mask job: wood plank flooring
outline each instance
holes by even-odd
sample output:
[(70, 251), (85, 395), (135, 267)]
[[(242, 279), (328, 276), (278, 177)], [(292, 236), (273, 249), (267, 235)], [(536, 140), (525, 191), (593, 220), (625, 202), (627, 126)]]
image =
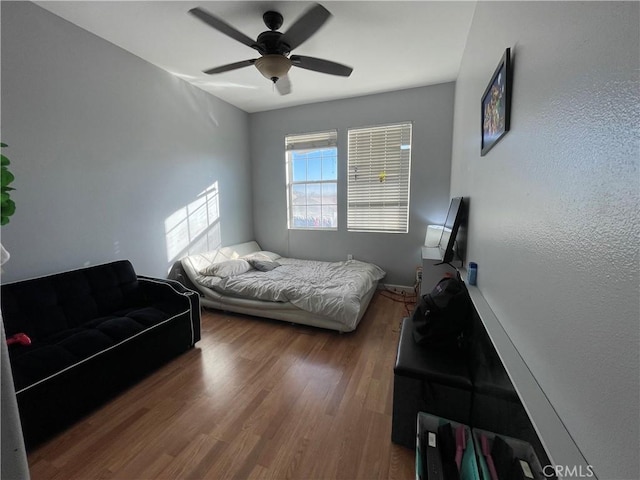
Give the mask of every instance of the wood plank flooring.
[(202, 318), (202, 340), (192, 349), (171, 362), (30, 454), (28, 458), (32, 480), (109, 479), (414, 479), (414, 452), (391, 443), (393, 372), (400, 320), (406, 313), (405, 305), (377, 292), (356, 332), (346, 334), (216, 311), (204, 311)]

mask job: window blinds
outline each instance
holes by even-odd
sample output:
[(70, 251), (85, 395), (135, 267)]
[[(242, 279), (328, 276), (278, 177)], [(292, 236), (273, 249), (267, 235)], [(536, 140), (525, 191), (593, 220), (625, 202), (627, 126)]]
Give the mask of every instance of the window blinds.
[(348, 205), (347, 226), (349, 231), (360, 231), (398, 233), (408, 232), (409, 193), (411, 157), (411, 143), (412, 127), (411, 123), (391, 125), (349, 129), (348, 134)]

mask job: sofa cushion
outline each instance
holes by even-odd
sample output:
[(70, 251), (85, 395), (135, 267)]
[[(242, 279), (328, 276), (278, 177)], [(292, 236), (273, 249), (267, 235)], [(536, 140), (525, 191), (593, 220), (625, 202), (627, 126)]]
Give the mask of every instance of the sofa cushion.
[(142, 305), (142, 300), (139, 295), (138, 280), (130, 261), (123, 260), (111, 263), (14, 283), (2, 285), (2, 309), (6, 335), (10, 336), (16, 333), (26, 333), (32, 340), (44, 338), (66, 329), (77, 327), (88, 321), (97, 317), (110, 315), (120, 309)]
[(78, 329), (77, 331), (71, 332), (63, 339), (58, 342), (52, 344), (62, 348), (73, 356), (74, 361), (85, 358), (113, 345), (113, 343), (109, 337), (98, 330), (92, 329)]
[[(16, 392), (19, 392), (23, 388), (60, 371), (75, 362), (75, 356), (60, 346), (56, 345), (46, 345), (26, 347), (15, 345), (10, 347), (11, 364)], [(14, 351), (18, 351), (21, 355), (13, 355)]]
[(48, 377), (119, 344), (126, 341), (137, 334), (151, 328), (172, 318), (171, 314), (152, 307), (144, 307), (129, 310), (126, 316), (105, 316), (89, 321), (78, 327), (64, 330), (45, 337), (35, 339), (30, 346), (12, 345), (9, 349), (16, 390), (18, 392)]

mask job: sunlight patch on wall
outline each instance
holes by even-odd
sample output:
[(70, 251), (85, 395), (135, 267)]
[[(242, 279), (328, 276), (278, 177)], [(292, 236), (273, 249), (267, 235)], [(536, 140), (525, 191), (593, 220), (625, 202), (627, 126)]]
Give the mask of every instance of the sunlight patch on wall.
[(173, 262), (187, 255), (218, 249), (221, 245), (219, 206), (219, 197), (218, 182), (216, 181), (197, 196), (194, 201), (177, 210), (165, 219), (165, 232), (168, 262)]

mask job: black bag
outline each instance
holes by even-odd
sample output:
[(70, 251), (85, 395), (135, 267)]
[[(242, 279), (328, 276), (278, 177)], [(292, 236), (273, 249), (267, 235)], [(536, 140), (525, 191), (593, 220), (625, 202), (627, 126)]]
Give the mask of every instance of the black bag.
[(470, 321), (469, 309), (470, 305), (470, 298), (463, 281), (458, 277), (445, 277), (439, 281), (430, 293), (422, 296), (412, 315), (413, 327), (413, 336), (416, 343), (427, 346), (439, 348), (462, 347), (462, 342), (465, 330), (469, 327)]

